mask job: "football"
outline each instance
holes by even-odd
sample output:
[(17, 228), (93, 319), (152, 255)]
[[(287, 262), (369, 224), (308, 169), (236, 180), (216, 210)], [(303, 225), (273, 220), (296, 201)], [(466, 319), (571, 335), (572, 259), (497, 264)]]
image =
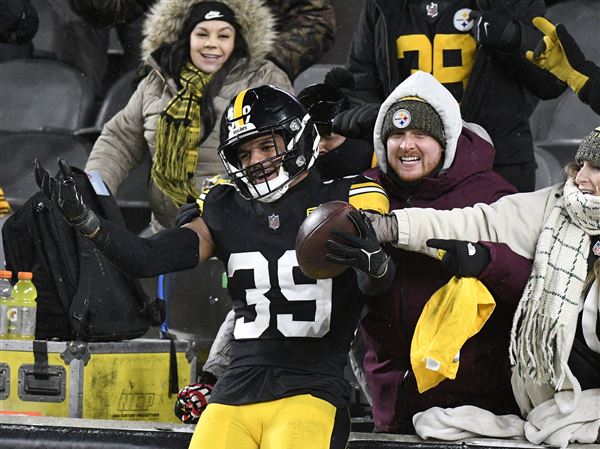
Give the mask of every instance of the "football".
[(296, 254), (301, 272), (314, 279), (325, 279), (334, 277), (344, 272), (349, 266), (332, 263), (325, 258), (326, 251), (325, 242), (331, 238), (332, 231), (341, 231), (358, 235), (358, 231), (348, 215), (350, 211), (357, 210), (350, 204), (343, 201), (333, 201), (322, 204), (310, 213), (299, 228), (295, 244)]

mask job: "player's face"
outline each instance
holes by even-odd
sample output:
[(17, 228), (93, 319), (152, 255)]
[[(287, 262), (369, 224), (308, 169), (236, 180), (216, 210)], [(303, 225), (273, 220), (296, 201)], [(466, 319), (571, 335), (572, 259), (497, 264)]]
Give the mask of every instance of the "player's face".
[(249, 172), (251, 180), (254, 184), (259, 184), (277, 177), (280, 165), (281, 165), (279, 158), (271, 164), (268, 160), (277, 156), (283, 153), (285, 148), (285, 143), (283, 137), (277, 134), (273, 135), (267, 135), (255, 138), (243, 143), (238, 147), (237, 154), (239, 160), (242, 168), (246, 168), (254, 166), (256, 168), (250, 168)]
[(233, 26), (227, 22), (218, 20), (211, 20), (199, 22), (190, 35), (190, 54), (192, 62), (198, 69), (207, 74), (212, 74), (219, 70), (229, 58), (233, 52), (235, 41), (235, 30)]
[(583, 161), (575, 178), (575, 183), (581, 192), (594, 195), (600, 195), (600, 167), (595, 166), (591, 161)]
[(429, 135), (417, 129), (406, 129), (396, 131), (389, 136), (387, 140), (387, 150), (388, 164), (394, 171), (401, 181), (408, 182), (417, 181), (431, 174), (435, 168), (439, 165), (443, 154), (442, 148), (438, 141)]

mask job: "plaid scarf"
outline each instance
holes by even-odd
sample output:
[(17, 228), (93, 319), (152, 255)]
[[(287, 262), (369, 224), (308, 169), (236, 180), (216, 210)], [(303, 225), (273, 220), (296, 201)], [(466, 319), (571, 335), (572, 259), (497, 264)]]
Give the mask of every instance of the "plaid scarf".
[(180, 80), (182, 87), (168, 104), (158, 119), (156, 134), (156, 152), (153, 159), (151, 178), (161, 191), (171, 198), (178, 207), (185, 203), (189, 195), (195, 198), (199, 196), (193, 179), (198, 157), (198, 144), (201, 133), (201, 99), (205, 85), (209, 82), (212, 76), (202, 72), (191, 63), (187, 63), (181, 71)]
[(590, 235), (600, 235), (600, 197), (581, 193), (571, 178), (565, 183), (563, 196), (551, 212), (538, 240), (531, 274), (515, 314), (511, 334), (510, 357), (517, 375), (522, 378), (530, 378), (537, 384), (548, 384), (558, 391), (570, 372), (567, 365), (587, 272), (587, 258), (590, 245)]

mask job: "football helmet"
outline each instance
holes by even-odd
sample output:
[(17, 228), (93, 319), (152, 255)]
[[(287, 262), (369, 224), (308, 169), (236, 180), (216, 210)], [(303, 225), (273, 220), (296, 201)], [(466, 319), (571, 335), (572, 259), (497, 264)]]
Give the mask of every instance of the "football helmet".
[[(220, 145), (217, 151), (223, 162), (228, 174), (242, 196), (247, 199), (255, 199), (265, 202), (271, 202), (281, 197), (287, 190), (292, 181), (312, 166), (318, 154), (318, 144), (319, 138), (314, 125), (302, 104), (292, 95), (278, 88), (269, 85), (243, 90), (233, 98), (223, 114), (220, 130)], [(239, 145), (264, 135), (271, 135), (275, 145), (277, 134), (283, 138), (284, 147), (276, 149), (276, 155), (243, 168), (238, 153)], [(269, 180), (266, 174), (275, 170), (278, 176)]]

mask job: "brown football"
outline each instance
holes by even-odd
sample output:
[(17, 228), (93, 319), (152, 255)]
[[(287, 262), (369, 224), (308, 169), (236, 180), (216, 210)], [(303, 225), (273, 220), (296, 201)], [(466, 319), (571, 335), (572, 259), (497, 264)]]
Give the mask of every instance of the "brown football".
[(323, 204), (316, 208), (304, 221), (299, 229), (295, 244), (296, 254), (300, 269), (308, 276), (315, 279), (325, 279), (334, 277), (344, 272), (349, 266), (332, 263), (325, 258), (326, 251), (325, 242), (331, 238), (331, 231), (344, 231), (358, 236), (358, 232), (352, 221), (348, 216), (348, 212), (356, 210), (351, 204), (343, 201), (333, 201)]

